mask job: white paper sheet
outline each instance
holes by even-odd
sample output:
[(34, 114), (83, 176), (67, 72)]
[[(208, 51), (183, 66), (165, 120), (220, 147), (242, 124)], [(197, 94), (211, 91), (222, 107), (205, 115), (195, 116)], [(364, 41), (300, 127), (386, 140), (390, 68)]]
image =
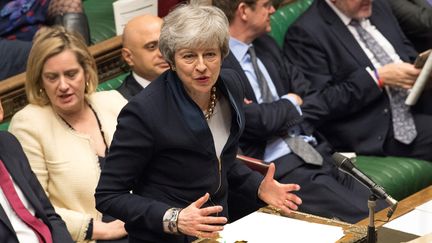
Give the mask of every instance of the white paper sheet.
[(250, 243), (263, 243), (276, 242), (280, 243), (289, 242), (316, 243), (325, 242), (325, 243), (338, 241), (337, 240), (344, 236), (342, 228), (340, 227), (318, 224), (265, 213), (255, 212), (226, 226), (225, 225), (223, 232), (221, 232), (221, 238), (218, 242), (227, 243), (234, 243), (235, 241), (244, 240)]
[(158, 12), (158, 5), (157, 0), (118, 0), (113, 3), (113, 9), (115, 22), (116, 30), (117, 35), (121, 35), (125, 26), (129, 20), (136, 16), (147, 14), (149, 14), (157, 16)]
[(432, 212), (428, 212), (423, 210), (415, 209), (410, 212), (385, 224), (384, 227), (385, 227), (405, 232), (420, 236), (422, 236), (432, 232)]
[(432, 200), (429, 201), (417, 207), (416, 208), (416, 209), (424, 211), (431, 213), (432, 213)]

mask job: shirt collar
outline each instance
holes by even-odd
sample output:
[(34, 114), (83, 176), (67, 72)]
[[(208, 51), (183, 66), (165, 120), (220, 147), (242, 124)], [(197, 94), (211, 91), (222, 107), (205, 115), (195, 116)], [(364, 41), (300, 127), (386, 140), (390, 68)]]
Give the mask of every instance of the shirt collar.
[(132, 74), (135, 79), (143, 88), (147, 87), (150, 83), (151, 82), (143, 78), (134, 72), (132, 72)]
[(345, 25), (349, 25), (350, 21), (351, 23), (351, 18), (350, 18), (340, 11), (330, 0), (326, 0), (326, 2), (329, 6), (337, 15)]
[[(329, 6), (336, 14), (347, 27), (350, 23), (352, 19), (339, 10), (331, 1), (332, 0), (326, 0), (326, 2)], [(361, 25), (365, 23), (369, 23), (368, 19), (363, 19), (359, 21)]]
[(230, 37), (229, 43), (230, 49), (233, 54), (236, 58), (236, 59), (240, 61), (244, 60), (249, 48), (252, 44), (246, 44), (232, 37)]

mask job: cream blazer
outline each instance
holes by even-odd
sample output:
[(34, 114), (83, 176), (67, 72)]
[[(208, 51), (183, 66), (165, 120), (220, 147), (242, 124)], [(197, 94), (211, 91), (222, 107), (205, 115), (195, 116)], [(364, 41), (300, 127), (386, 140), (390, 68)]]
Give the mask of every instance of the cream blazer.
[[(14, 115), (11, 121), (9, 131), (17, 137), (21, 144), (33, 170), (54, 207), (56, 211), (66, 223), (68, 229), (74, 241), (83, 242), (86, 233), (90, 218), (101, 220), (101, 213), (96, 210), (94, 194), (99, 178), (101, 170), (96, 152), (91, 145), (92, 141), (89, 136), (78, 133), (72, 129), (55, 113), (50, 105), (42, 107), (30, 104)], [(121, 109), (128, 102), (116, 91), (104, 91), (91, 94), (87, 100), (95, 111), (100, 121), (105, 140), (110, 146), (117, 123), (117, 117)]]

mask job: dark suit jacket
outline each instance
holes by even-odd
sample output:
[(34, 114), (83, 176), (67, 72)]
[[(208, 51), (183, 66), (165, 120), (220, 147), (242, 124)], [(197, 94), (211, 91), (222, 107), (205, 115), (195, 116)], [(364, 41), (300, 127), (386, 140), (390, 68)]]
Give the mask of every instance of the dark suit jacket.
[(134, 96), (140, 92), (143, 88), (136, 80), (133, 76), (131, 72), (124, 80), (121, 85), (117, 88), (117, 91), (121, 93), (125, 99), (129, 100)]
[[(246, 123), (245, 124), (245, 130), (240, 140), (240, 146), (244, 154), (259, 159), (263, 158), (267, 141), (277, 137), (282, 137), (286, 135), (289, 128), (296, 125), (302, 127), (304, 134), (318, 136), (321, 141), (323, 141), (319, 134), (315, 133), (313, 128), (305, 122), (293, 104), (288, 99), (281, 99), (275, 102), (258, 104), (253, 89), (249, 82), (247, 77), (239, 63), (232, 53), (223, 61), (223, 67), (235, 69), (240, 75), (242, 83), (245, 87), (245, 97), (254, 103), (244, 106)], [(258, 57), (262, 62), (266, 68), (274, 84), (279, 96), (282, 96), (289, 93), (295, 93), (299, 95), (303, 98), (306, 97), (304, 101), (307, 102), (314, 94), (309, 87), (309, 83), (304, 77), (302, 73), (284, 57), (275, 41), (269, 35), (264, 35), (253, 42)], [(304, 163), (301, 159), (294, 159), (286, 163), (279, 164), (275, 175), (285, 174)]]
[(162, 220), (165, 211), (172, 207), (184, 208), (208, 192), (211, 198), (205, 205), (223, 205), (224, 211), (220, 214), (227, 216), (227, 186), (241, 190), (252, 200), (257, 200), (257, 190), (262, 179), (261, 175), (252, 171), (243, 164), (235, 161), (239, 138), (244, 126), (244, 117), (242, 109), (243, 91), (237, 74), (230, 70), (220, 73), (224, 78), (218, 80), (217, 86), (230, 104), (232, 117), (230, 136), (223, 150), (220, 164), (215, 153), (212, 136), (201, 110), (188, 96), (175, 72), (167, 71), (132, 99), (120, 113), (117, 127), (96, 192), (97, 209), (125, 221), (130, 242), (178, 242), (191, 241), (191, 238), (163, 233)]
[[(53, 240), (56, 243), (62, 243), (73, 242), (65, 224), (58, 214), (55, 213), (54, 209), (46, 196), (44, 191), (30, 167), (21, 146), (13, 135), (7, 132), (0, 132), (0, 158), (5, 165), (9, 173), (22, 191), (26, 198), (34, 208), (36, 217), (40, 219), (50, 228)], [(0, 242), (5, 243), (19, 243), (15, 232), (2, 207), (0, 205)]]
[[(307, 103), (303, 108), (305, 118), (319, 128), (319, 129), (334, 147), (340, 151), (354, 151), (358, 153), (383, 155), (383, 144), (389, 130), (392, 126), (388, 96), (377, 85), (365, 68), (369, 67), (373, 68), (372, 64), (348, 29), (324, 0), (316, 0), (312, 5), (287, 32), (284, 47), (284, 52), (291, 61), (300, 67), (307, 79), (311, 81), (313, 88), (321, 92), (314, 102)], [(417, 54), (415, 50), (399, 28), (396, 20), (387, 2), (380, 0), (374, 0), (373, 5), (373, 12), (370, 20), (377, 28), (391, 43), (403, 61), (412, 62)]]
[(390, 4), (395, 15), (402, 29), (407, 36), (413, 43), (417, 50), (417, 51), (421, 52), (426, 50), (432, 48), (432, 6), (426, 2), (428, 0), (387, 0)]

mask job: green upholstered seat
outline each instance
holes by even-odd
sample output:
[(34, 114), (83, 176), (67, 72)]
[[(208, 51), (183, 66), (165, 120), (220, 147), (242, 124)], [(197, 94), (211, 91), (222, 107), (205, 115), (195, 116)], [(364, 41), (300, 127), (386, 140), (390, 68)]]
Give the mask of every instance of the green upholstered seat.
[(120, 75), (112, 79), (111, 79), (99, 84), (97, 90), (98, 91), (104, 91), (117, 89), (122, 83), (124, 79), (129, 73), (124, 73)]
[(7, 131), (9, 126), (9, 121), (5, 121), (1, 123), (0, 124), (0, 131)]
[(278, 9), (271, 17), (271, 30), (270, 34), (276, 41), (280, 47), (282, 47), (286, 32), (289, 27), (311, 4), (314, 0), (297, 0), (284, 6)]
[(356, 166), (362, 171), (373, 179), (376, 183), (384, 188), (388, 194), (398, 200), (402, 199), (432, 184), (432, 162), (431, 162), (409, 158), (397, 157), (386, 157), (364, 156), (357, 156), (355, 160)]
[(84, 10), (87, 16), (89, 23), (91, 39), (92, 43), (97, 43), (110, 38), (116, 36), (115, 24), (114, 19), (113, 8), (112, 3), (116, 0), (85, 0), (83, 2)]

